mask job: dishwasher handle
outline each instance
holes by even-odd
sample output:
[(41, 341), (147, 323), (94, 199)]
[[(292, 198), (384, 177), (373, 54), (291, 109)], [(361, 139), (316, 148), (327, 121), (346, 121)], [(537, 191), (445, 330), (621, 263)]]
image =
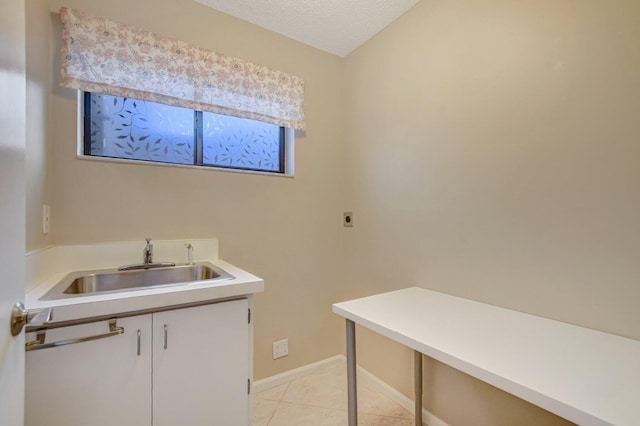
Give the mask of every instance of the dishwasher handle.
[(102, 334), (84, 337), (75, 338), (45, 343), (46, 330), (41, 330), (36, 333), (36, 339), (25, 344), (25, 350), (28, 351), (37, 350), (68, 345), (73, 344), (101, 339), (123, 334), (124, 332), (124, 327), (118, 327), (115, 319), (109, 320), (109, 332)]

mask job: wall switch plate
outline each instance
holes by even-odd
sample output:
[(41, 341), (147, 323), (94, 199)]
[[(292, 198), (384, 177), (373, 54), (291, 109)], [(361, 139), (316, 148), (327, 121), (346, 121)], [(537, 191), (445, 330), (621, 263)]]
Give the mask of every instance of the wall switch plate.
[(353, 212), (344, 212), (343, 215), (343, 226), (346, 227), (353, 227)]
[(44, 204), (43, 206), (42, 227), (42, 233), (46, 235), (47, 234), (49, 234), (50, 230), (50, 213), (51, 213), (49, 205)]
[(274, 342), (273, 343), (273, 359), (277, 359), (288, 355), (288, 339), (285, 339)]

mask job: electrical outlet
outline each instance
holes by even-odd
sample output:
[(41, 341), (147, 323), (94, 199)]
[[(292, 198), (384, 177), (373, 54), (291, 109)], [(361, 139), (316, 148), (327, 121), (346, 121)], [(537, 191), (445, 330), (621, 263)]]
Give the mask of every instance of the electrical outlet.
[(346, 227), (353, 227), (353, 212), (344, 212), (343, 215), (343, 226)]
[(277, 359), (288, 355), (288, 339), (285, 339), (273, 342), (273, 359)]
[(45, 204), (43, 207), (42, 228), (42, 233), (46, 235), (47, 234), (49, 234), (50, 230), (50, 206)]

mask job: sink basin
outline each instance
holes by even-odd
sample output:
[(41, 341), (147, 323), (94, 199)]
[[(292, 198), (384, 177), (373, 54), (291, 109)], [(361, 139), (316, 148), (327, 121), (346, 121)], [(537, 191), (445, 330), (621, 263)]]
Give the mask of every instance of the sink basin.
[(204, 281), (219, 281), (235, 278), (223, 270), (209, 263), (200, 262), (193, 264), (188, 264), (162, 268), (119, 271), (115, 269), (75, 272), (68, 275), (39, 300), (51, 300), (65, 298), (107, 293), (138, 290)]

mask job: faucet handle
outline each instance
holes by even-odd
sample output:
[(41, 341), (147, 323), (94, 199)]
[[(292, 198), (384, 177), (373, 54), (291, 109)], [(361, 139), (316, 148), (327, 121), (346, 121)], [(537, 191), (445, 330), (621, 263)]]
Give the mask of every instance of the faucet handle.
[(145, 238), (146, 244), (145, 248), (143, 250), (143, 263), (148, 264), (153, 263), (153, 246), (151, 243), (151, 238)]
[(187, 260), (188, 264), (193, 264), (193, 246), (189, 243), (185, 243), (184, 245), (187, 250)]

